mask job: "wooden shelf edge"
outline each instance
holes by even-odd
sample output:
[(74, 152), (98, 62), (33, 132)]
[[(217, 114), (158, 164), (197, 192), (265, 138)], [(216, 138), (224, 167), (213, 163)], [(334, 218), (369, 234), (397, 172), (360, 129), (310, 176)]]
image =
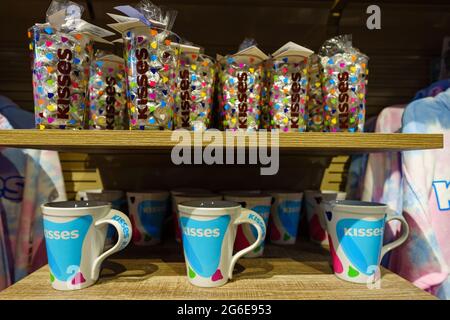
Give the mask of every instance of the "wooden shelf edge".
[[(117, 151), (124, 150), (169, 150), (179, 143), (178, 139), (172, 137), (173, 131), (101, 131), (85, 130), (75, 131), (53, 130), (31, 130), (8, 130), (0, 131), (0, 146), (7, 147), (12, 147), (56, 150), (60, 151), (81, 150), (89, 152), (113, 150)], [(334, 153), (368, 152), (396, 151), (422, 149), (438, 149), (443, 147), (443, 134), (360, 133), (321, 133), (307, 132), (305, 133), (279, 133), (278, 147), (282, 150), (328, 152)], [(241, 146), (245, 147), (254, 146), (254, 141), (258, 141), (260, 146), (271, 145), (274, 135), (257, 132), (255, 138), (249, 139), (250, 135), (246, 135), (245, 140), (235, 139), (235, 146)], [(207, 146), (210, 142), (205, 140), (191, 132), (189, 141), (185, 142), (189, 145)], [(217, 145), (223, 145), (226, 140), (223, 132), (213, 132), (224, 142)]]

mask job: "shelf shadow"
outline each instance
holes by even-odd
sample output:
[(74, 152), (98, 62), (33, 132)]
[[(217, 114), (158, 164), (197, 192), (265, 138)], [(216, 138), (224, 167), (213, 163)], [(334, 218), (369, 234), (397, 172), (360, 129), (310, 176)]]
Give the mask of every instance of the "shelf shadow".
[[(143, 264), (137, 267), (133, 268), (128, 268), (122, 264), (114, 261), (107, 261), (103, 262), (99, 283), (104, 283), (112, 281), (117, 282), (125, 281), (128, 282), (136, 282), (146, 280), (159, 270), (158, 266), (154, 264), (150, 263)], [(138, 270), (139, 274), (133, 274)]]
[[(243, 258), (239, 260), (235, 267), (233, 276), (240, 279), (263, 278), (269, 278), (275, 275), (310, 274), (332, 274), (331, 262), (331, 258), (328, 250), (321, 246), (301, 239), (295, 245), (276, 245), (268, 243), (265, 248), (264, 256), (260, 258)], [(167, 241), (160, 245), (143, 247), (131, 245), (126, 249), (116, 254), (112, 257), (116, 262), (118, 259), (131, 259), (137, 262), (132, 268), (142, 265), (142, 269), (144, 273), (142, 276), (128, 275), (120, 275), (128, 279), (136, 278), (136, 281), (148, 277), (158, 269), (157, 264), (161, 262), (166, 264), (173, 271), (172, 275), (185, 276), (186, 274), (185, 264), (182, 245), (173, 241)], [(121, 270), (117, 262), (116, 266), (109, 278), (113, 278), (117, 275), (124, 273), (125, 267), (121, 265)], [(287, 267), (283, 267), (286, 260)], [(270, 261), (275, 258), (278, 261)], [(279, 259), (283, 260), (280, 265)], [(107, 266), (107, 262), (112, 263), (108, 261), (103, 265)]]

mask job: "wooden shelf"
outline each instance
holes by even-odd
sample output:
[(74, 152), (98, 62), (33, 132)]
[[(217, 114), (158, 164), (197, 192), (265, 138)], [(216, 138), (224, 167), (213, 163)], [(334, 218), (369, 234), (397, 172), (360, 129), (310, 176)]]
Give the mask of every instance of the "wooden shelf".
[(380, 289), (370, 289), (365, 285), (349, 283), (341, 280), (333, 275), (329, 263), (329, 255), (326, 250), (310, 243), (302, 243), (292, 246), (266, 246), (265, 258), (249, 259), (241, 258), (236, 266), (233, 280), (220, 288), (199, 288), (188, 283), (184, 261), (180, 245), (172, 243), (159, 246), (134, 248), (130, 247), (104, 262), (100, 280), (93, 286), (79, 291), (62, 292), (52, 289), (49, 280), (49, 271), (47, 266), (40, 269), (0, 293), (0, 300), (15, 299), (189, 299), (250, 299), (254, 300), (275, 299), (435, 299), (432, 295), (421, 290), (395, 274), (383, 269)]
[[(96, 153), (128, 153), (132, 150), (143, 153), (156, 152), (166, 152), (179, 142), (171, 140), (173, 131), (105, 131), (83, 130), (76, 131), (62, 130), (8, 130), (0, 131), (0, 146), (54, 150), (61, 151)], [(397, 133), (393, 134), (371, 133), (279, 133), (279, 147), (282, 152), (302, 153), (323, 155), (397, 151), (420, 149), (434, 149), (443, 147), (443, 134), (405, 134)], [(198, 140), (195, 134), (191, 133), (191, 145), (196, 141), (205, 146), (210, 143)], [(251, 140), (247, 138), (245, 145), (241, 145), (237, 139), (235, 144), (240, 146), (250, 146)], [(269, 133), (266, 145), (270, 145), (272, 137)], [(225, 135), (221, 132), (221, 138), (225, 142)], [(262, 138), (261, 133), (257, 133), (258, 139)]]

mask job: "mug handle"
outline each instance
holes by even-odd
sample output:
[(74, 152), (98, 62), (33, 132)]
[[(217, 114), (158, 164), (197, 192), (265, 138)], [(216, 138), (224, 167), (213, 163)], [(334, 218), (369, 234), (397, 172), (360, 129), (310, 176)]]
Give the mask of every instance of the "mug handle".
[(238, 225), (248, 223), (252, 225), (256, 228), (258, 236), (255, 242), (246, 248), (242, 249), (233, 256), (231, 260), (228, 275), (229, 279), (232, 279), (233, 270), (237, 260), (257, 247), (262, 243), (265, 237), (266, 232), (266, 228), (265, 223), (263, 219), (260, 215), (253, 211), (246, 208), (241, 208), (241, 215), (235, 220), (234, 225)]
[(129, 243), (131, 239), (132, 227), (129, 218), (123, 213), (115, 209), (111, 209), (107, 216), (99, 220), (95, 223), (95, 227), (98, 227), (104, 224), (110, 224), (114, 226), (117, 231), (118, 235), (118, 240), (116, 244), (111, 248), (103, 253), (98, 257), (94, 261), (91, 271), (91, 275), (92, 279), (97, 279), (99, 275), (101, 263), (109, 256), (125, 248)]
[(403, 216), (399, 215), (397, 215), (395, 211), (389, 208), (387, 210), (387, 215), (385, 223), (385, 226), (389, 221), (393, 220), (397, 220), (401, 222), (401, 226), (402, 234), (399, 238), (389, 243), (388, 243), (382, 247), (380, 259), (382, 259), (386, 253), (395, 248), (399, 246), (404, 242), (405, 242), (409, 234), (409, 227), (406, 221)]

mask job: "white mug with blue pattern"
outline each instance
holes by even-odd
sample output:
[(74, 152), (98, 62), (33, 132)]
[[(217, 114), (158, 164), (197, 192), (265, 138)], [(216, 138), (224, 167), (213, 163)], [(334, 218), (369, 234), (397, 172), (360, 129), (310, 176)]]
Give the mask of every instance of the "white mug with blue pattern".
[[(381, 260), (386, 253), (402, 244), (407, 239), (409, 232), (409, 228), (407, 222), (401, 215), (397, 215), (384, 204), (370, 202), (347, 200), (335, 200), (324, 203), (326, 224), (334, 274), (339, 278), (350, 282), (370, 284), (380, 280), (380, 269), (379, 267)], [(401, 233), (397, 239), (392, 242), (383, 245), (385, 225), (392, 220), (398, 220), (402, 224)]]
[[(54, 289), (61, 290), (73, 290), (82, 289), (90, 286), (98, 280), (102, 262), (110, 255), (125, 248), (131, 240), (132, 230), (130, 221), (124, 213), (111, 208), (111, 203), (99, 201), (64, 201), (45, 204), (41, 206), (43, 214), (44, 233), (46, 244), (51, 284)], [(118, 241), (109, 250), (104, 251), (107, 229), (110, 224), (118, 231)]]
[(169, 192), (161, 190), (147, 190), (149, 191), (135, 192), (127, 192), (129, 215), (133, 228), (133, 233), (132, 238), (133, 244), (141, 246), (149, 246), (159, 244), (162, 240), (162, 234), (164, 222), (168, 212), (169, 198)]
[[(232, 278), (234, 267), (238, 259), (250, 252), (260, 245), (265, 237), (266, 229), (265, 223), (262, 217), (254, 211), (244, 208), (237, 202), (217, 200), (194, 200), (179, 204), (180, 225), (182, 230), (182, 240), (187, 271), (188, 279), (191, 284), (202, 287), (216, 287), (224, 285), (228, 280)], [(257, 232), (257, 237), (255, 242), (233, 255), (233, 249), (238, 225), (245, 223), (252, 224)]]
[(295, 244), (301, 218), (301, 211), (303, 196), (303, 192), (283, 191), (267, 191), (273, 198), (269, 222), (269, 234), (270, 242), (279, 245), (288, 245)]

